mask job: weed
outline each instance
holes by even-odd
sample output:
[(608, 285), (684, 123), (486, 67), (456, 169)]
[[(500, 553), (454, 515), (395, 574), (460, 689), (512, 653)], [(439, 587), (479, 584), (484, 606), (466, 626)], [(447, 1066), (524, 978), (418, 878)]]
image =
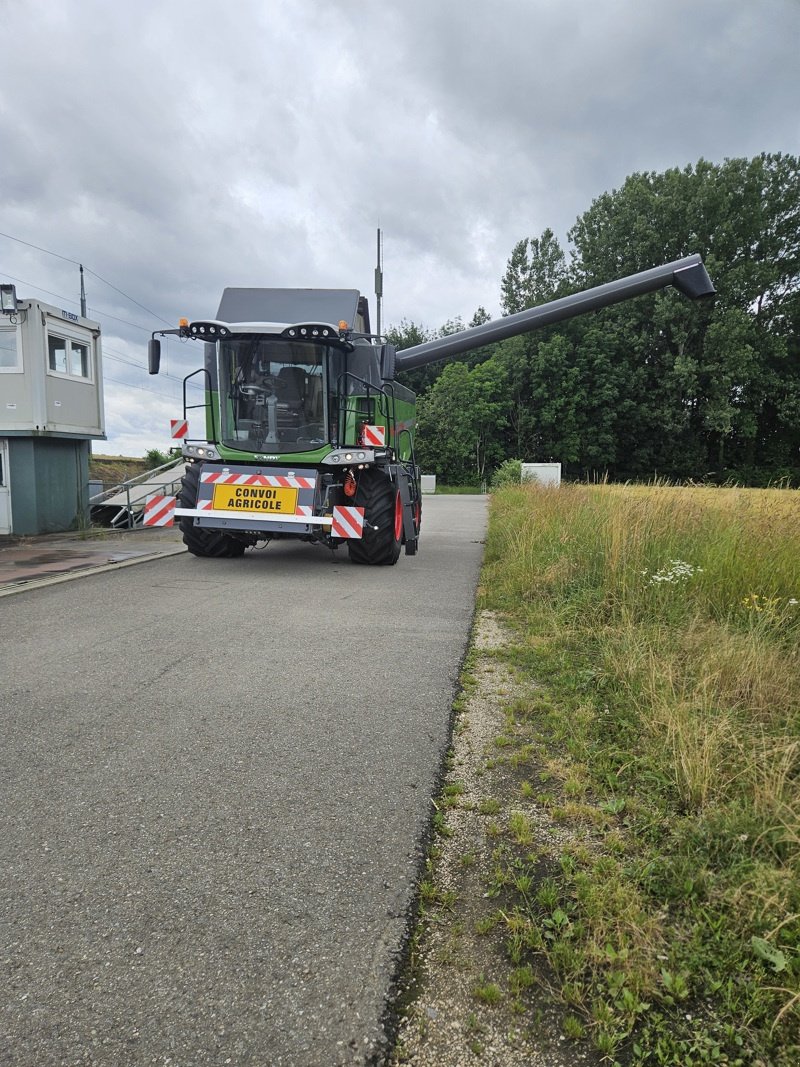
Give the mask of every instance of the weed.
[(527, 846), (533, 843), (534, 839), (533, 825), (529, 817), (521, 812), (512, 812), (508, 819), (509, 831), (515, 843), (521, 846)]
[(584, 1023), (575, 1015), (566, 1015), (562, 1023), (564, 1035), (571, 1040), (580, 1040), (585, 1036), (586, 1030)]
[(503, 994), (501, 988), (495, 982), (487, 981), (481, 978), (477, 984), (473, 987), (472, 992), (473, 997), (482, 1003), (489, 1005), (494, 1005), (499, 1003), (503, 998)]

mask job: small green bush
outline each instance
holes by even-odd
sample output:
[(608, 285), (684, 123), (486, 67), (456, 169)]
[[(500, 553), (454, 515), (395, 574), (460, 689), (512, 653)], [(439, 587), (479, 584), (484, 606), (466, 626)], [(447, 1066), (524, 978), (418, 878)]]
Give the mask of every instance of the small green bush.
[(511, 485), (519, 485), (521, 482), (521, 460), (515, 459), (509, 459), (504, 461), (494, 473), (492, 477), (491, 484), (491, 489), (499, 489)]
[(153, 468), (164, 465), (170, 460), (171, 456), (163, 452), (156, 448), (152, 448), (145, 453), (145, 460), (151, 468)]

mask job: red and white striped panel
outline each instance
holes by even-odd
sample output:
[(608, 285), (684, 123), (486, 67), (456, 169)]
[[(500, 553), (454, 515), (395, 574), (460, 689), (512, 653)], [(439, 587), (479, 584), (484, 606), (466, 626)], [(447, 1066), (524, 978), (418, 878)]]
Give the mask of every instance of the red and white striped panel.
[(331, 529), (331, 536), (349, 539), (358, 539), (362, 537), (364, 520), (364, 508), (349, 506), (334, 506)]
[(183, 419), (170, 419), (171, 437), (174, 439), (178, 439), (186, 437), (188, 433), (188, 422)]
[(241, 474), (226, 474), (222, 472), (206, 471), (201, 474), (201, 481), (205, 483), (222, 484), (247, 485), (309, 489), (313, 489), (317, 486), (315, 477), (265, 475), (255, 474), (251, 475)]
[(376, 425), (362, 425), (362, 445), (369, 447), (383, 447), (385, 444), (385, 427)]
[(174, 514), (176, 506), (176, 497), (154, 494), (146, 497), (143, 522), (143, 526), (174, 526)]

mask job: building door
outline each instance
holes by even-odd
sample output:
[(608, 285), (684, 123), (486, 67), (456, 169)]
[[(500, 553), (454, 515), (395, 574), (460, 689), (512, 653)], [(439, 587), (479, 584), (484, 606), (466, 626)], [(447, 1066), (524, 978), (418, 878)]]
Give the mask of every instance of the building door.
[(0, 535), (7, 535), (12, 532), (11, 523), (11, 504), (8, 462), (8, 446), (7, 439), (0, 438)]

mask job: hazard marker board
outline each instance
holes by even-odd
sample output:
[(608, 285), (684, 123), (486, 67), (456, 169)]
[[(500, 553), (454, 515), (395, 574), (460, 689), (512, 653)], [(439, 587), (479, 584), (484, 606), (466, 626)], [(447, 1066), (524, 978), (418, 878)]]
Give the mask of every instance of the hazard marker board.
[(363, 446), (374, 447), (383, 447), (385, 444), (385, 427), (376, 425), (363, 425), (361, 437), (361, 442)]
[(143, 526), (173, 526), (176, 503), (176, 497), (158, 494), (154, 494), (146, 497), (143, 522)]
[(349, 539), (359, 539), (363, 536), (364, 508), (348, 506), (334, 506), (331, 529), (331, 536)]
[(170, 419), (171, 437), (175, 439), (185, 438), (188, 433), (188, 421), (184, 419)]

